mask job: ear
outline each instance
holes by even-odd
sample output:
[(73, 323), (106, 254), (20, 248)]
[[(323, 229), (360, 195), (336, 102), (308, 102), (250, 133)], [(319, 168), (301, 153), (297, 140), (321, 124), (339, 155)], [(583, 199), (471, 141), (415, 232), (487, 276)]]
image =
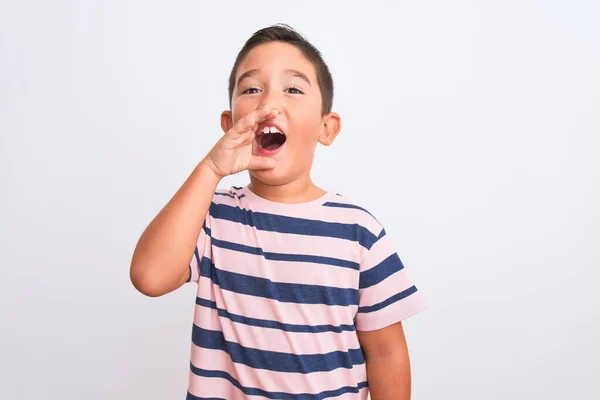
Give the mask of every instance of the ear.
[(341, 117), (336, 113), (332, 112), (327, 114), (323, 117), (323, 127), (321, 133), (319, 137), (319, 142), (324, 145), (327, 146), (331, 145), (341, 130)]
[(221, 113), (221, 127), (224, 133), (225, 133), (230, 130), (233, 126), (233, 122), (232, 115), (230, 110), (226, 110)]

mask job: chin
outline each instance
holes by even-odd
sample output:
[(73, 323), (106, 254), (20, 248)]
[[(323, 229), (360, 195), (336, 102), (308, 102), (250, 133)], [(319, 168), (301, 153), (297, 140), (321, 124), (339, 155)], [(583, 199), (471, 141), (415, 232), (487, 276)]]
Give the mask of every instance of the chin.
[(281, 186), (293, 181), (293, 178), (287, 174), (280, 172), (276, 166), (275, 168), (268, 170), (253, 170), (249, 171), (251, 177), (259, 181), (263, 184), (271, 186)]

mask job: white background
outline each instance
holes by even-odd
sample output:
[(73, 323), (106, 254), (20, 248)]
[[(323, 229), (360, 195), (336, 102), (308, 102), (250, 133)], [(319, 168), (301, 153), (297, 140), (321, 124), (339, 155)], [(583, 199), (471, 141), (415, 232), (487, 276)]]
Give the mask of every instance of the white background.
[[(427, 297), (429, 309), (405, 322), (413, 365), (413, 399), (599, 399), (598, 395), (600, 243), (600, 94), (600, 7), (593, 1), (506, 1), (332, 2), (308, 2), (93, 1), (4, 1), (0, 7), (0, 251), (0, 395), (1, 399), (183, 399), (186, 393), (195, 284), (156, 300), (136, 293), (128, 278), (129, 261), (139, 234), (220, 136), (219, 114), (227, 105), (227, 77), (238, 50), (256, 29), (283, 21), (303, 32), (323, 53), (332, 70), (337, 90), (334, 107), (343, 117), (343, 132), (332, 148), (319, 149), (313, 175), (318, 184), (361, 203), (382, 221), (418, 287)], [(223, 187), (246, 184), (246, 173), (223, 180)]]

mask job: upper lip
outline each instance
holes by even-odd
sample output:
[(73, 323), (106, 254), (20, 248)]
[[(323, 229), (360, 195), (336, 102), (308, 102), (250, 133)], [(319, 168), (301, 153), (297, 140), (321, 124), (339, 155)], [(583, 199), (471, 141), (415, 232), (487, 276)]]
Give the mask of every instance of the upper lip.
[(270, 122), (266, 122), (259, 125), (257, 130), (257, 134), (262, 134), (263, 129), (266, 127), (274, 127), (278, 129), (280, 133), (284, 135), (285, 137), (285, 132), (278, 124), (268, 121)]

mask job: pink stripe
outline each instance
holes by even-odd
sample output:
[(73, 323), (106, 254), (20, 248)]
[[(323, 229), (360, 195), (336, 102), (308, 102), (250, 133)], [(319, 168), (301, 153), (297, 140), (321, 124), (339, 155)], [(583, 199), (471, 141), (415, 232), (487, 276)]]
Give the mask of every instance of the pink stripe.
[(190, 282), (198, 282), (199, 277), (199, 273), (196, 261), (194, 258), (190, 264), (191, 271)]
[(219, 316), (217, 310), (197, 305), (194, 315), (194, 325), (207, 329), (222, 331), (226, 340), (237, 343), (245, 347), (271, 351), (298, 354), (323, 354), (335, 351), (344, 351), (361, 348), (355, 331), (309, 333), (291, 332), (268, 328), (252, 326), (240, 323), (236, 323), (227, 318)]
[[(382, 227), (380, 223), (370, 215), (364, 211), (360, 210), (336, 207), (323, 207), (323, 214), (319, 215), (319, 219), (326, 221), (353, 224), (358, 224), (369, 230), (373, 235), (378, 236), (382, 229)], [(343, 201), (335, 200), (333, 201), (337, 203), (352, 204)]]
[(353, 319), (359, 306), (332, 306), (320, 304), (301, 304), (279, 302), (275, 300), (242, 294), (226, 291), (213, 284), (209, 278), (200, 277), (198, 293), (209, 293), (213, 296), (210, 300), (215, 301), (219, 307), (231, 313), (253, 318), (265, 319), (289, 324), (316, 325), (330, 324), (336, 326), (347, 324), (353, 324)]
[(234, 242), (243, 245), (262, 248), (266, 252), (270, 252), (290, 254), (304, 254), (328, 257), (339, 258), (357, 263), (360, 263), (359, 245), (355, 242), (344, 239), (325, 237), (319, 237), (315, 240), (314, 236), (301, 235), (288, 233), (284, 234), (278, 232), (262, 231), (258, 231), (252, 227), (231, 221), (221, 220), (212, 220), (219, 223), (213, 223), (212, 236), (218, 239), (231, 241), (231, 232), (235, 232), (235, 238)]
[(425, 302), (420, 292), (416, 292), (406, 298), (375, 312), (367, 313), (358, 313), (356, 317), (356, 328), (360, 331), (367, 331), (380, 329), (406, 319), (418, 313), (427, 307)]
[(202, 398), (221, 398), (229, 400), (247, 400), (249, 398), (227, 380), (222, 378), (204, 377), (196, 375), (190, 371), (188, 391), (194, 396)]
[(249, 388), (259, 388), (266, 391), (273, 392), (300, 393), (317, 393), (329, 390), (335, 390), (345, 386), (355, 387), (358, 383), (366, 381), (366, 371), (365, 364), (359, 365), (350, 370), (343, 368), (325, 372), (315, 372), (307, 374), (272, 371), (252, 368), (245, 365), (232, 362), (228, 354), (220, 350), (202, 348), (192, 345), (192, 364), (198, 368), (210, 370), (218, 370), (227, 372), (243, 386)]
[(336, 266), (314, 263), (267, 260), (263, 256), (232, 250), (214, 247), (213, 252), (214, 264), (220, 269), (231, 272), (268, 279), (275, 282), (305, 284), (344, 288), (354, 288), (358, 279), (358, 270)]
[(369, 398), (369, 392), (368, 387), (362, 387), (364, 388), (360, 389), (358, 394), (350, 393), (345, 394), (334, 399), (332, 400), (368, 400)]

